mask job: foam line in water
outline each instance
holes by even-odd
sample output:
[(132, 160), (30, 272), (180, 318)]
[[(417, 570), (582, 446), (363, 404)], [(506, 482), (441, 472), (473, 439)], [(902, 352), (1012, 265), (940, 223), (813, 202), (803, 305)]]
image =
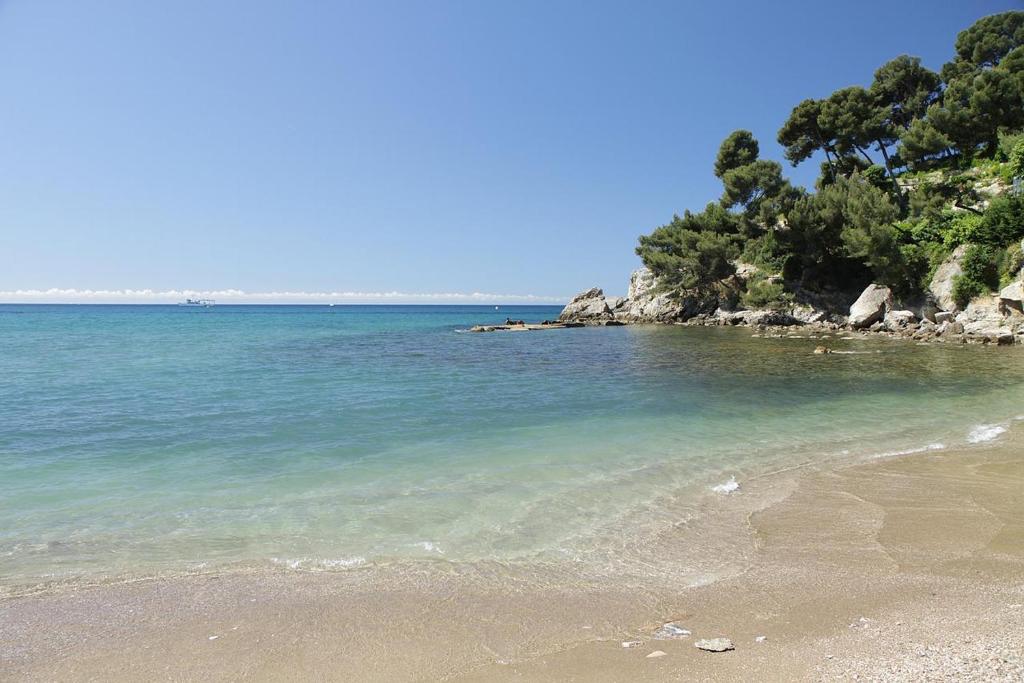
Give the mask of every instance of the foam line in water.
[(982, 424), (974, 427), (968, 435), (967, 439), (969, 443), (981, 443), (994, 440), (1007, 431), (1007, 425), (1003, 424)]
[(874, 456), (876, 458), (894, 457), (896, 456), (907, 455), (931, 451), (941, 450), (946, 448), (945, 444), (936, 442), (922, 446), (899, 450), (883, 452)]
[(711, 487), (712, 491), (728, 495), (740, 489), (740, 485), (734, 476), (727, 481)]

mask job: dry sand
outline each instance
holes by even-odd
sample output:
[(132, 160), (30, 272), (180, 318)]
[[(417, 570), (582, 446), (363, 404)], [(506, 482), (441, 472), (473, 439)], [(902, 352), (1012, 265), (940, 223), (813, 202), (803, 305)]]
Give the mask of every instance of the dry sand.
[[(1024, 680), (1024, 441), (1019, 422), (1014, 434), (990, 447), (922, 453), (839, 468), (797, 470), (744, 482), (740, 493), (718, 497), (699, 522), (688, 522), (659, 542), (706, 553), (724, 547), (745, 569), (697, 588), (662, 580), (644, 586), (632, 581), (567, 581), (565, 569), (542, 571), (497, 565), (392, 567), (332, 573), (265, 571), (155, 579), (74, 589), (58, 588), (0, 601), (0, 677), (4, 680), (547, 680), (612, 681), (703, 680)], [(669, 620), (683, 625), (693, 636), (672, 640), (653, 640), (654, 630)], [(736, 649), (718, 654), (696, 649), (696, 639), (730, 637)]]

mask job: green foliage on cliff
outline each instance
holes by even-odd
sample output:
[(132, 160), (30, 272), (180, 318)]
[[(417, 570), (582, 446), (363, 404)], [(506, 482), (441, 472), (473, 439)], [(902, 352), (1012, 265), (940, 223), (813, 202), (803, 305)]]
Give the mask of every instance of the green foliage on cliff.
[(1024, 236), (1024, 197), (990, 195), (1006, 191), (1011, 180), (1024, 174), (1024, 10), (984, 17), (956, 37), (955, 57), (938, 72), (926, 68), (917, 57), (902, 54), (876, 69), (870, 87), (843, 87), (824, 99), (806, 99), (796, 105), (777, 133), (786, 159), (795, 166), (820, 154), (823, 159), (815, 193), (791, 185), (778, 162), (760, 157), (760, 144), (749, 130), (735, 130), (721, 144), (713, 169), (723, 186), (721, 198), (698, 213), (687, 212), (639, 240), (637, 253), (664, 286), (682, 289), (706, 289), (734, 273), (737, 258), (782, 277), (751, 277), (740, 300), (750, 308), (786, 303), (794, 290), (857, 290), (872, 281), (891, 286), (901, 295), (919, 294), (942, 259), (957, 245), (970, 244), (972, 270), (958, 280), (958, 295), (968, 297), (998, 285), (998, 265), (1007, 245)]
[(972, 245), (966, 251), (961, 266), (963, 272), (954, 278), (952, 295), (958, 306), (963, 307), (974, 297), (997, 288), (999, 284), (999, 264), (1002, 255), (992, 247), (980, 245)]

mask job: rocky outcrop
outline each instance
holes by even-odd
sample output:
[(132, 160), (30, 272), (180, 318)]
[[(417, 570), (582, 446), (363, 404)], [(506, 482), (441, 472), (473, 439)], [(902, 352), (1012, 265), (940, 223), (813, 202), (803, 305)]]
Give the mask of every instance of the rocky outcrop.
[(967, 246), (961, 245), (955, 249), (949, 257), (937, 268), (928, 288), (929, 292), (940, 309), (946, 311), (959, 311), (958, 307), (952, 296), (954, 278), (963, 273), (961, 265)]
[(676, 295), (658, 291), (656, 279), (650, 271), (645, 268), (634, 272), (631, 277), (627, 297), (606, 297), (601, 289), (593, 288), (576, 295), (563, 310), (559, 317), (562, 322), (570, 321), (597, 324), (612, 322), (623, 323), (654, 322), (680, 322), (715, 308), (718, 300), (714, 297), (698, 297), (684, 294)]
[(614, 319), (614, 317), (602, 290), (598, 288), (591, 288), (575, 296), (564, 308), (559, 317), (562, 322), (572, 321), (595, 322)]
[(1024, 333), (1024, 316), (1014, 315), (1005, 315), (998, 296), (986, 295), (974, 299), (956, 319), (956, 323), (963, 326), (963, 334), (981, 340), (1005, 344), (1014, 342), (1015, 333), (1020, 332)]
[[(627, 297), (606, 297), (601, 289), (593, 288), (576, 295), (563, 310), (556, 323), (544, 323), (549, 326), (616, 325), (635, 323), (667, 323), (710, 326), (751, 326), (761, 330), (756, 336), (781, 336), (785, 328), (805, 326), (813, 337), (816, 333), (831, 334), (842, 328), (912, 340), (960, 343), (974, 342), (1006, 344), (1024, 341), (1024, 285), (1016, 281), (999, 294), (980, 297), (959, 313), (938, 310), (931, 295), (919, 300), (896, 302), (890, 288), (876, 284), (869, 285), (849, 308), (849, 319), (834, 312), (853, 298), (850, 293), (833, 292), (825, 299), (819, 292), (814, 299), (797, 287), (794, 296), (798, 302), (778, 309), (737, 310), (735, 305), (743, 289), (742, 280), (736, 276), (725, 279), (701, 297), (686, 293), (673, 294), (662, 290), (650, 270), (641, 269), (632, 273)], [(960, 266), (954, 258), (947, 273)]]
[(887, 312), (892, 308), (893, 298), (891, 290), (887, 287), (871, 283), (863, 292), (850, 308), (849, 323), (853, 328), (858, 329), (869, 327), (874, 323), (882, 320)]

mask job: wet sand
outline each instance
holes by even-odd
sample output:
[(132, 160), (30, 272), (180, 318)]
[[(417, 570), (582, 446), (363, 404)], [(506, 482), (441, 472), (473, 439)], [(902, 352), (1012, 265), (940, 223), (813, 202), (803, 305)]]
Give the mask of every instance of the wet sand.
[[(572, 567), (459, 566), (439, 563), (328, 573), (261, 571), (164, 578), (75, 589), (59, 588), (0, 601), (0, 678), (7, 680), (583, 680), (590, 681), (723, 680), (1021, 680), (1024, 671), (1024, 426), (1018, 422), (1010, 434), (990, 446), (913, 454), (831, 469), (798, 469), (743, 482), (739, 493), (709, 499), (700, 515), (656, 539), (664, 548), (734, 558), (735, 571), (706, 585), (693, 586), (654, 570), (648, 583), (637, 574), (573, 580)], [(730, 637), (736, 650), (712, 654), (694, 648), (696, 639)], [(651, 634), (669, 620), (693, 631), (686, 639), (656, 640)]]

